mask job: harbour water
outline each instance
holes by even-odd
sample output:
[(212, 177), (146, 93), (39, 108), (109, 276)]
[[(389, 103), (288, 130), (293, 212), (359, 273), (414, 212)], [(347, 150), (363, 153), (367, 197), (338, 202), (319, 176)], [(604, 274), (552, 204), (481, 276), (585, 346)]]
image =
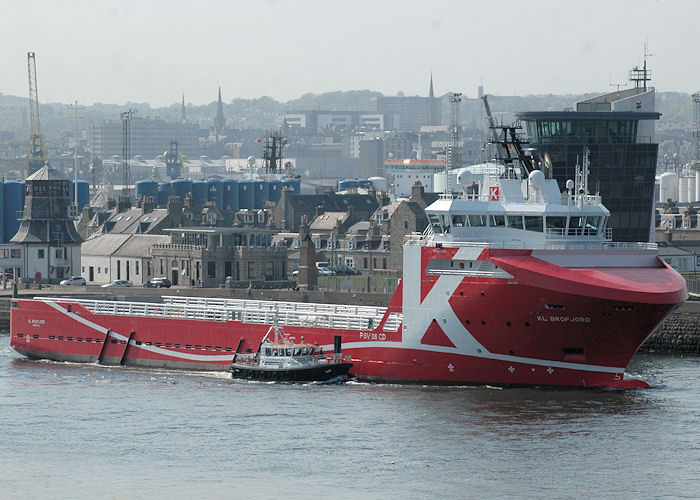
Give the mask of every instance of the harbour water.
[(637, 355), (628, 371), (654, 384), (652, 389), (629, 391), (467, 387), (454, 388), (402, 386), (350, 383), (339, 385), (278, 385), (233, 381), (225, 374), (143, 370), (26, 360), (9, 348), (9, 335), (2, 333), (0, 341), (0, 495), (5, 498), (306, 498), (310, 497), (425, 498), (535, 497), (539, 498), (614, 497), (619, 498), (698, 497), (700, 485), (700, 358)]

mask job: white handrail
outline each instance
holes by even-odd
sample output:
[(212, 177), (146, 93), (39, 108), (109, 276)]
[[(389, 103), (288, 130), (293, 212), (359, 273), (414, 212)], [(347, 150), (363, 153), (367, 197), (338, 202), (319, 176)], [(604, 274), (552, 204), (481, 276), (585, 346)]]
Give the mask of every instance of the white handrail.
[[(95, 314), (211, 321), (238, 321), (250, 324), (277, 324), (281, 326), (300, 326), (336, 329), (361, 330), (374, 330), (381, 322), (386, 312), (386, 308), (365, 306), (315, 304), (231, 299), (214, 299), (190, 297), (163, 297), (164, 302), (160, 303), (120, 301), (54, 297), (36, 297), (35, 300), (79, 304)], [(396, 319), (392, 319), (390, 329), (396, 324)]]

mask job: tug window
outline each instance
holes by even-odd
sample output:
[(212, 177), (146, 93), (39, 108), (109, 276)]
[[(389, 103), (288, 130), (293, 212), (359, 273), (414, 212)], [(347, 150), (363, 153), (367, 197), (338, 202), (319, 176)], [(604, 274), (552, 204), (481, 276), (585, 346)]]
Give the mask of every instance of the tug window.
[(440, 223), (440, 219), (438, 215), (434, 214), (428, 214), (429, 219), (434, 232), (438, 233), (442, 233), (443, 232), (442, 227)]
[(450, 231), (450, 219), (449, 215), (441, 215), (440, 218), (444, 229), (444, 233), (449, 233)]
[(465, 223), (465, 219), (464, 215), (453, 215), (452, 218), (452, 224), (456, 227), (464, 227)]

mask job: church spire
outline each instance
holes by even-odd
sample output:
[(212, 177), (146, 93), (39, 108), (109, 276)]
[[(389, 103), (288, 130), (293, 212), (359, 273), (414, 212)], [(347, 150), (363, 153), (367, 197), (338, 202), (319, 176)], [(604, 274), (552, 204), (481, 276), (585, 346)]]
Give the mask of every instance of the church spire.
[(441, 104), (439, 98), (435, 98), (433, 80), (432, 70), (431, 69), (430, 77), (430, 81), (429, 96), (427, 100), (428, 106), (428, 110), (427, 123), (433, 126), (437, 126), (441, 124), (441, 110), (440, 108)]
[(217, 113), (214, 122), (214, 131), (216, 135), (224, 134), (223, 133), (226, 123), (225, 118), (223, 112), (223, 106), (221, 94), (221, 89), (219, 86), (218, 91), (218, 96)]
[(186, 115), (186, 109), (185, 105), (184, 92), (182, 95), (181, 120), (182, 121), (180, 122), (185, 123), (187, 118)]

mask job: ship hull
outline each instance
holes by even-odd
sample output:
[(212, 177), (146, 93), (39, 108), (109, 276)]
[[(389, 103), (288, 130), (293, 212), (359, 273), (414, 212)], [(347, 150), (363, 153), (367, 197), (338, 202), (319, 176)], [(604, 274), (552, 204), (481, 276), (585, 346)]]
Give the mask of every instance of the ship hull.
[[(645, 382), (624, 379), (624, 370), (632, 356), (657, 325), (684, 299), (685, 286), (675, 282), (676, 292), (670, 292), (655, 302), (629, 302), (617, 297), (596, 297), (579, 290), (556, 290), (551, 282), (521, 277), (516, 285), (513, 278), (460, 278), (454, 288), (440, 282), (440, 277), (424, 273), (433, 283), (421, 290), (422, 304), (415, 309), (406, 306), (415, 290), (407, 290), (405, 282), (400, 284), (382, 322), (375, 328), (366, 330), (285, 326), (285, 333), (332, 350), (335, 335), (342, 336), (344, 358), (353, 364), (350, 374), (360, 380), (377, 382), (455, 385), (473, 384), (602, 387), (625, 388), (646, 386)], [(230, 368), (235, 352), (255, 352), (271, 324), (252, 324), (239, 321), (213, 321), (173, 318), (155, 318), (124, 314), (97, 314), (79, 304), (52, 300), (14, 300), (11, 312), (11, 346), (29, 358), (150, 368), (226, 371)], [(400, 311), (404, 314), (403, 324), (394, 331), (385, 328), (387, 316)], [(563, 309), (546, 309), (546, 305), (563, 305)], [(430, 294), (440, 294), (442, 298), (431, 302)], [(509, 268), (510, 276), (520, 274), (517, 269)]]

